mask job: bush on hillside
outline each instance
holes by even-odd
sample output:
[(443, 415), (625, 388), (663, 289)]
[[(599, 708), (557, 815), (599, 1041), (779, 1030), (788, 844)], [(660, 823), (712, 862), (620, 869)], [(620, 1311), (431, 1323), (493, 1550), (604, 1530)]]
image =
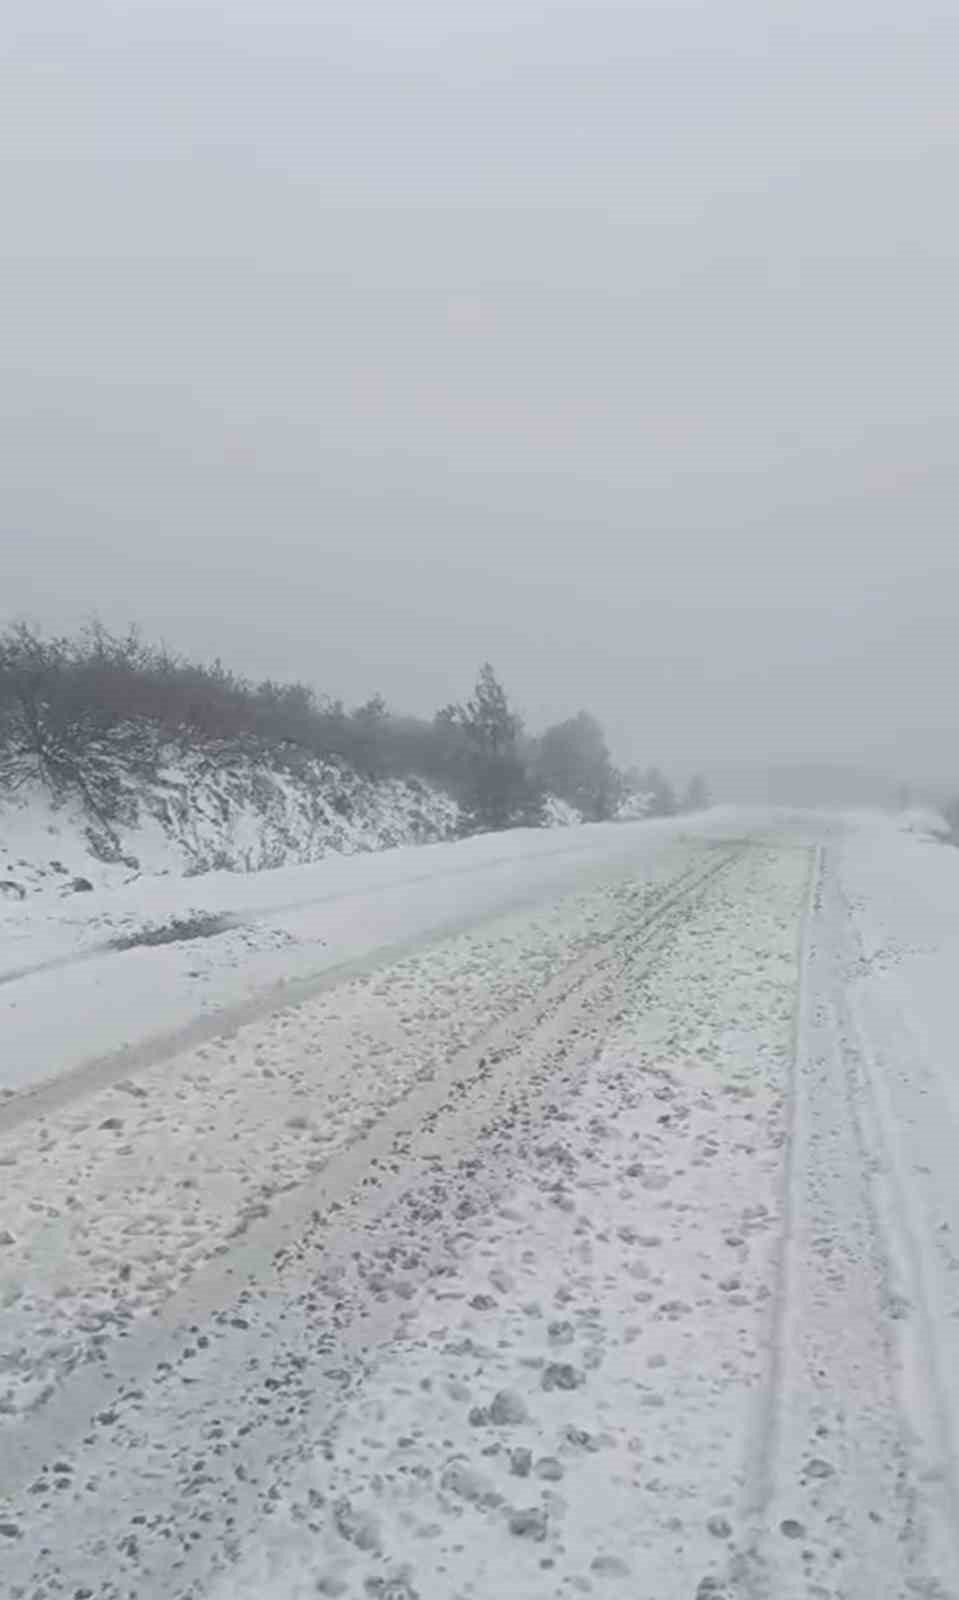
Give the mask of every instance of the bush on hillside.
[(623, 793), (622, 777), (614, 767), (602, 727), (596, 718), (582, 710), (577, 716), (549, 727), (533, 745), (532, 756), (533, 770), (543, 790), (565, 801), (589, 820), (605, 820), (615, 815)]
[[(105, 851), (115, 849), (115, 829), (131, 820), (136, 787), (155, 782), (176, 747), (202, 752), (214, 764), (237, 758), (275, 770), (292, 770), (316, 758), (372, 780), (418, 778), (455, 796), (474, 831), (543, 823), (546, 792), (553, 793), (586, 818), (673, 813), (677, 804), (671, 787), (658, 771), (622, 774), (613, 766), (600, 723), (585, 711), (530, 740), (490, 664), (482, 668), (471, 698), (427, 718), (396, 714), (378, 694), (352, 710), (300, 682), (252, 681), (232, 672), (220, 661), (197, 663), (146, 642), (135, 628), (116, 635), (95, 621), (74, 636), (46, 636), (22, 621), (0, 634), (0, 793), (10, 794), (38, 779), (58, 801), (72, 795), (80, 800)], [(339, 801), (333, 792), (331, 804), (351, 805), (348, 782)]]

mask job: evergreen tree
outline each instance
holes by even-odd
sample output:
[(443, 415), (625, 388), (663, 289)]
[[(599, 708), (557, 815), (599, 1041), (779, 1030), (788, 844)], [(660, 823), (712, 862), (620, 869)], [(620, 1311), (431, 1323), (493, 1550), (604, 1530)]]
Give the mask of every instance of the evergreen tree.
[(712, 803), (706, 779), (698, 773), (691, 778), (684, 795), (682, 809), (688, 812), (706, 811)]
[(534, 755), (534, 770), (545, 791), (567, 801), (589, 819), (602, 820), (613, 815), (621, 793), (621, 779), (612, 762), (601, 724), (589, 712), (581, 711), (578, 715), (548, 728), (536, 743)]
[(505, 692), (489, 662), (482, 666), (472, 697), (463, 705), (449, 706), (436, 717), (441, 733), (458, 738), (463, 805), (474, 828), (495, 831), (519, 825), (538, 825), (542, 819), (543, 792), (530, 779), (520, 752), (522, 721), (510, 705)]
[(645, 775), (644, 786), (651, 796), (650, 816), (671, 816), (677, 812), (677, 803), (675, 793), (671, 785), (658, 768), (652, 767)]

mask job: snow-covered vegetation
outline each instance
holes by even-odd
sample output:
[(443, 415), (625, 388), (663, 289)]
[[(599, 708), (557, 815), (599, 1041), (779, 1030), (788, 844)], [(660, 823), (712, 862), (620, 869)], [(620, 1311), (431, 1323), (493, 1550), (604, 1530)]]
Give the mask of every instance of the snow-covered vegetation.
[(92, 813), (78, 794), (57, 795), (37, 779), (0, 802), (0, 888), (7, 898), (121, 884), (140, 874), (198, 875), (214, 870), (248, 872), (317, 860), (331, 853), (347, 854), (457, 837), (462, 817), (455, 799), (415, 778), (372, 780), (339, 763), (308, 758), (292, 769), (266, 756), (226, 745), (215, 748), (175, 748), (161, 753), (155, 770), (147, 777), (117, 768), (118, 806), (109, 820)]
[[(249, 872), (404, 844), (424, 843), (523, 825), (556, 826), (674, 812), (678, 801), (662, 774), (615, 768), (600, 723), (584, 712), (531, 737), (490, 665), (483, 666), (470, 699), (443, 708), (431, 719), (396, 713), (378, 696), (351, 710), (299, 683), (249, 682), (217, 662), (199, 665), (144, 642), (135, 631), (116, 637), (96, 623), (74, 637), (51, 638), (19, 623), (0, 637), (0, 894), (8, 898), (105, 886), (142, 874), (196, 875), (214, 870)], [(691, 794), (697, 809), (709, 800), (702, 782)]]

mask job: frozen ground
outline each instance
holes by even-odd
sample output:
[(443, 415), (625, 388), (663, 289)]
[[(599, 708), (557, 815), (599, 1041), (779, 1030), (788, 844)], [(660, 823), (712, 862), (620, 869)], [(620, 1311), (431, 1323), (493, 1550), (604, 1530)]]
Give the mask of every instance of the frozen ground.
[[(603, 825), (480, 836), (459, 842), (397, 849), (244, 875), (223, 871), (196, 878), (154, 877), (50, 902), (0, 904), (0, 1024), (4, 1046), (0, 1069), (0, 1095), (43, 1082), (107, 1055), (111, 1071), (133, 1067), (274, 1009), (286, 998), (301, 998), (354, 963), (415, 947), (428, 938), (574, 885), (589, 871), (614, 872), (626, 861), (654, 859), (662, 844), (685, 832), (682, 821)], [(113, 946), (140, 933), (206, 918), (223, 925), (218, 936), (122, 950)], [(739, 826), (736, 818), (717, 811), (709, 826), (719, 829)]]
[[(77, 924), (62, 967), (9, 981), (20, 1048), (0, 1113), (0, 1572), (16, 1598), (341, 1596), (390, 1600), (596, 1595), (842, 1600), (959, 1596), (959, 1196), (953, 990), (959, 954), (959, 853), (878, 820), (737, 816), (674, 825), (512, 836), (274, 874), (271, 905), (224, 904), (219, 878), (204, 909), (312, 929), (325, 946), (278, 945), (273, 989), (259, 948), (228, 946), (233, 933), (193, 944), (84, 956), (91, 930)], [(161, 1006), (124, 1012), (129, 1048), (96, 1015), (104, 991), (168, 994), (176, 1027), (160, 1028)], [(177, 962), (209, 960), (206, 1010)]]

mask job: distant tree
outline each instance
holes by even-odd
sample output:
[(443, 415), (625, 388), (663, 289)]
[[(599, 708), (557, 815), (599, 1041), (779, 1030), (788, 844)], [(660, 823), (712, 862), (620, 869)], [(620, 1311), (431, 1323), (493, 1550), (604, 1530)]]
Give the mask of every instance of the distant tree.
[(645, 774), (643, 780), (644, 787), (651, 797), (649, 814), (655, 816), (671, 816), (677, 812), (677, 802), (675, 793), (671, 785), (658, 768), (652, 767)]
[(638, 766), (632, 765), (620, 771), (620, 784), (625, 795), (632, 797), (642, 792), (644, 785), (644, 774)]
[(473, 828), (495, 831), (522, 824), (536, 825), (542, 818), (543, 795), (528, 773), (520, 752), (522, 721), (511, 707), (490, 663), (483, 664), (471, 699), (464, 705), (450, 705), (436, 715), (438, 736), (446, 742), (451, 765), (459, 770), (462, 801)]
[(596, 718), (582, 710), (578, 715), (548, 728), (534, 745), (533, 756), (534, 772), (545, 791), (567, 801), (589, 819), (602, 820), (613, 815), (621, 792), (621, 779), (612, 762), (602, 727)]
[(352, 711), (347, 719), (348, 733), (348, 748), (346, 753), (352, 764), (362, 771), (378, 777), (387, 771), (386, 735), (389, 721), (389, 711), (384, 697), (378, 693)]
[(698, 773), (691, 778), (686, 788), (682, 803), (682, 810), (689, 812), (705, 811), (711, 804), (711, 797), (705, 778)]

